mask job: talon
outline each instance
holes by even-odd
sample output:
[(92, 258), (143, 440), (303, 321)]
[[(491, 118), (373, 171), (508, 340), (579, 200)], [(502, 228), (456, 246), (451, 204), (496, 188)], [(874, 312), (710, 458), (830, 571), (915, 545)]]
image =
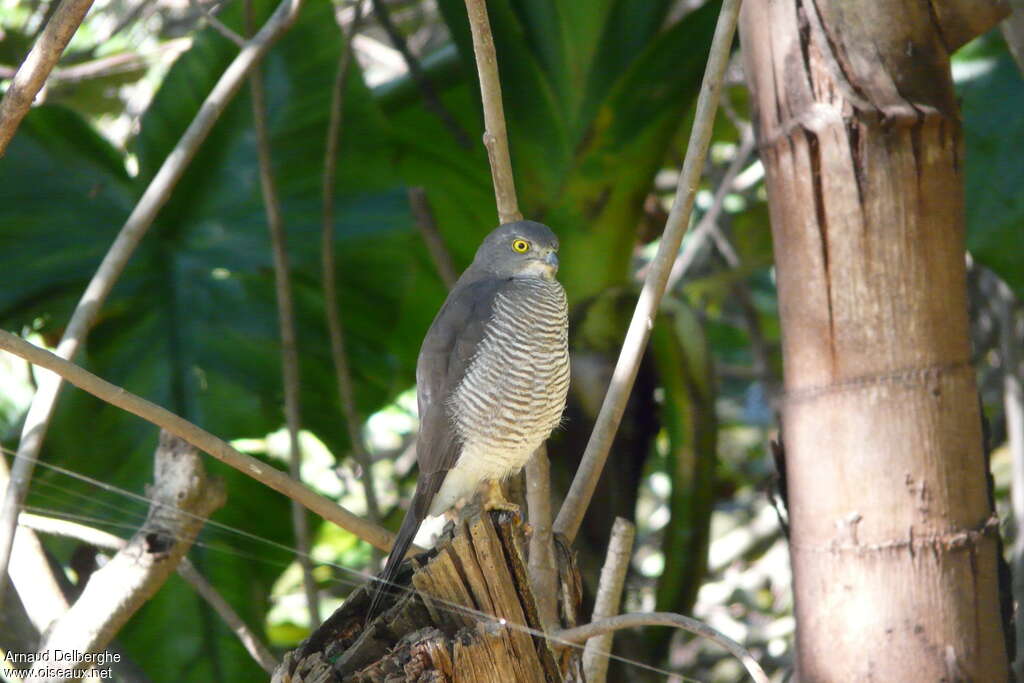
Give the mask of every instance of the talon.
[(520, 511), (519, 506), (507, 500), (504, 496), (499, 482), (495, 480), (486, 480), (482, 486), (481, 497), (483, 509), (487, 511), (504, 511), (519, 515)]

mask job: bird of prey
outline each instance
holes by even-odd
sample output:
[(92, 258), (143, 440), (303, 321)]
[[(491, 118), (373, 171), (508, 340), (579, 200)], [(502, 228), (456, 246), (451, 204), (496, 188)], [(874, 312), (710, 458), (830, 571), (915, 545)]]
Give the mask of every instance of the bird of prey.
[(568, 312), (565, 291), (556, 279), (558, 239), (548, 226), (525, 220), (502, 225), (486, 236), (469, 268), (458, 279), (425, 336), (418, 359), (416, 375), (420, 427), (416, 444), (419, 473), (416, 490), (374, 593), (367, 615), (367, 623), (376, 616), (383, 598), (425, 516), (441, 514), (472, 495), (482, 482), (502, 479), (518, 473), (561, 420), (569, 385)]

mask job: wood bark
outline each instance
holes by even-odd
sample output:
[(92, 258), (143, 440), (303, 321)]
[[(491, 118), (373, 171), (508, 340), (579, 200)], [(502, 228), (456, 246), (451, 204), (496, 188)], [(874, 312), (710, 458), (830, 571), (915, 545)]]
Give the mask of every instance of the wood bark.
[(970, 359), (965, 282), (962, 131), (949, 68), (949, 51), (999, 18), (997, 3), (977, 3), (969, 27), (957, 11), (940, 12), (926, 0), (747, 0), (740, 22), (746, 69), (756, 111), (758, 141), (767, 176), (784, 342), (785, 390), (783, 421), (792, 539), (799, 677), (806, 681), (1006, 681), (1009, 667), (996, 599), (996, 521), (987, 499), (978, 399)]
[[(200, 456), (194, 447), (167, 432), (162, 431), (154, 460), (154, 485), (147, 488), (147, 497), (152, 501), (145, 523), (116, 555), (91, 575), (82, 592), (67, 612), (50, 625), (39, 648), (38, 653), (68, 652), (96, 653), (104, 649), (120, 629), (159, 589), (176, 568), (191, 546), (207, 518), (225, 502), (225, 492), (221, 481), (207, 476)], [(73, 668), (82, 672), (89, 667), (88, 662), (75, 662), (62, 666), (41, 660), (36, 662), (29, 677), (36, 680), (60, 681), (73, 679), (63, 674)], [(57, 669), (61, 675), (50, 675), (50, 669)]]
[[(554, 650), (547, 639), (528, 574), (524, 528), (517, 514), (468, 508), (459, 523), (451, 526), (435, 549), (407, 560), (395, 581), (402, 593), (374, 622), (363, 624), (373, 586), (369, 583), (357, 589), (337, 611), (297, 649), (287, 654), (272, 680), (277, 683), (409, 681), (419, 683), (447, 681), (487, 683), (565, 681), (582, 681), (580, 649)], [(559, 567), (560, 627), (575, 625), (581, 596), (579, 574), (566, 547), (560, 545), (556, 556)]]

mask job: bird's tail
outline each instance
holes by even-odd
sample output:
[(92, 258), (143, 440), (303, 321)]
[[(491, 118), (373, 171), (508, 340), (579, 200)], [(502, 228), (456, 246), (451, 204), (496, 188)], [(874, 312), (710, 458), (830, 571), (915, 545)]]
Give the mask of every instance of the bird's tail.
[(412, 505), (406, 514), (401, 525), (382, 573), (378, 575), (369, 608), (366, 614), (366, 623), (369, 624), (378, 613), (385, 595), (391, 590), (392, 583), (407, 552), (415, 537), (423, 519), (423, 515), (419, 513), (417, 505)]

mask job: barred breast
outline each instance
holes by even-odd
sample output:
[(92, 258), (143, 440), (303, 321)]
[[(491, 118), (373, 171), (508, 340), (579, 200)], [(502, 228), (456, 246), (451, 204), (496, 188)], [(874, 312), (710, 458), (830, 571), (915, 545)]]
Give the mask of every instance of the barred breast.
[(432, 505), (431, 514), (447, 509), (461, 498), (470, 496), (482, 480), (504, 478), (520, 470), (534, 451), (560, 422), (565, 405), (569, 381), (569, 361), (567, 340), (568, 312), (564, 290), (558, 281), (524, 277), (513, 281), (496, 296), (492, 316), (484, 336), (463, 380), (453, 394), (449, 405), (454, 424), (463, 442), (463, 448), (454, 468), (450, 471)]

